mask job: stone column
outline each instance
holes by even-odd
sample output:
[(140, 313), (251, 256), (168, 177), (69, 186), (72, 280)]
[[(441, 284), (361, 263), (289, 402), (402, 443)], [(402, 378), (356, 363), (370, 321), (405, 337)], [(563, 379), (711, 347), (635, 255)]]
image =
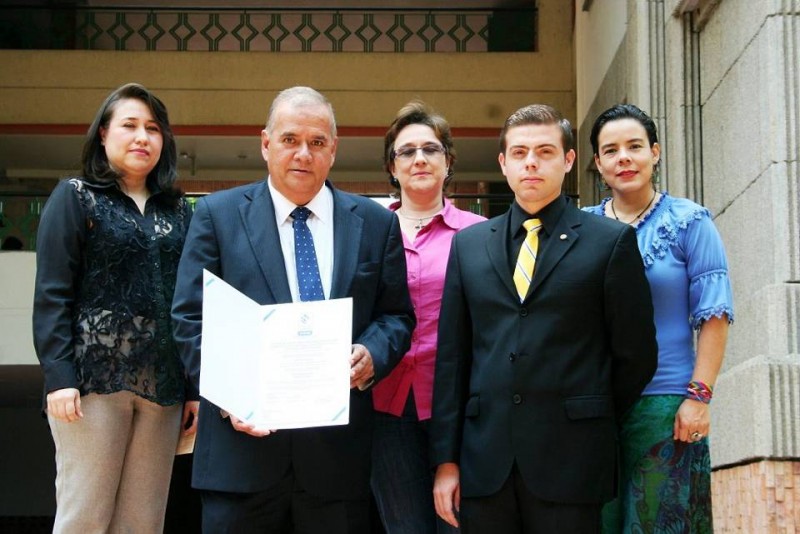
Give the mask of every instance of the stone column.
[(750, 2), (722, 1), (700, 33), (703, 185), (706, 205), (714, 212), (728, 252), (736, 306), (736, 321), (731, 330), (726, 358), (713, 403), (712, 459), (714, 467), (715, 526), (719, 532), (788, 532), (800, 527), (800, 284), (800, 212), (798, 208), (798, 168), (800, 157), (800, 69), (800, 0)]

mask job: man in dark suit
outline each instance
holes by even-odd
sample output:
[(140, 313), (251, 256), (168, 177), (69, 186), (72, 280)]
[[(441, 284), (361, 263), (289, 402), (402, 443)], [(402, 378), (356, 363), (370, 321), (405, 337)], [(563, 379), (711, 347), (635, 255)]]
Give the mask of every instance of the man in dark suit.
[(455, 526), (460, 521), (464, 533), (505, 533), (599, 532), (601, 505), (615, 494), (616, 420), (636, 399), (655, 371), (657, 351), (650, 292), (632, 227), (580, 211), (561, 192), (561, 186), (574, 161), (571, 126), (553, 107), (533, 104), (517, 111), (507, 119), (501, 135), (500, 165), (516, 198), (506, 214), (463, 230), (454, 239), (448, 264), (440, 322), (431, 431), (432, 457), (437, 468), (434, 495), (438, 515)]
[[(202, 314), (202, 268), (208, 269), (261, 305), (324, 298), (353, 297), (350, 416), (348, 425), (272, 432), (258, 429), (226, 413), (203, 398), (200, 402), (198, 429), (194, 455), (193, 486), (202, 491), (204, 533), (286, 532), (369, 533), (369, 482), (372, 405), (369, 385), (387, 375), (408, 349), (415, 320), (407, 289), (403, 246), (398, 221), (392, 213), (371, 200), (336, 190), (326, 179), (336, 154), (337, 136), (332, 107), (322, 94), (304, 86), (281, 91), (271, 106), (267, 125), (262, 134), (262, 152), (269, 170), (268, 180), (211, 195), (198, 201), (180, 264), (173, 308), (175, 334), (196, 396), (201, 363), (200, 345)], [(295, 260), (315, 263), (296, 271)]]

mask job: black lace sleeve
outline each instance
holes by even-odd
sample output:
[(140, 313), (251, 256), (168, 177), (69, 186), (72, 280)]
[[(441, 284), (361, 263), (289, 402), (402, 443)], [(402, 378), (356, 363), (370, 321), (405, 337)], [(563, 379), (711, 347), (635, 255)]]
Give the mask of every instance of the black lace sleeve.
[(86, 220), (74, 185), (64, 180), (55, 188), (43, 210), (38, 229), (35, 286), (33, 312), (33, 333), (35, 349), (44, 373), (46, 392), (70, 387), (77, 388), (78, 384), (73, 358), (74, 348), (72, 322), (75, 299), (81, 277), (82, 256), (85, 242)]

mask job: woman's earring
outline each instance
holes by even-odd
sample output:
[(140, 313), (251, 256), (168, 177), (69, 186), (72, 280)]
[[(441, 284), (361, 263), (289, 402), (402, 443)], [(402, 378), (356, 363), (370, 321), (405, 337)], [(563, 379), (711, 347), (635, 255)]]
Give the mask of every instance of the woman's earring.
[(598, 192), (602, 193), (610, 190), (610, 188), (607, 183), (606, 183), (602, 177), (600, 173), (596, 174), (596, 185)]
[(660, 166), (657, 162), (653, 169), (653, 172), (651, 177), (651, 181), (654, 186), (655, 189), (660, 183), (661, 179)]

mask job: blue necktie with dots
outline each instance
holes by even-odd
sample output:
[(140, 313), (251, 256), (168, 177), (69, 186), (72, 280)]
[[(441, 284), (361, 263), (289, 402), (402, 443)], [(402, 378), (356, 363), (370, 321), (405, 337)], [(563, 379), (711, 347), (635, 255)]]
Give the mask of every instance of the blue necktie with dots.
[(307, 207), (297, 207), (291, 213), (293, 220), (295, 257), (296, 269), (299, 291), (301, 301), (325, 300), (312, 235), (306, 221), (312, 212)]

